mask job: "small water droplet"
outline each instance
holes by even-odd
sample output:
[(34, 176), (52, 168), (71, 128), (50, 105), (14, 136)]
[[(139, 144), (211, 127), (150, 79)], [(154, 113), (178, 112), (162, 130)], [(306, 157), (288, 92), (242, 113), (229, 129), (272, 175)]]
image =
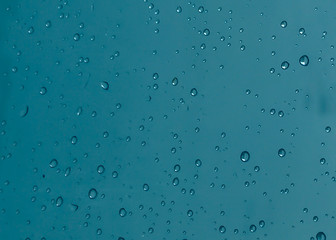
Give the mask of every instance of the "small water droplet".
[(256, 232), (257, 228), (255, 225), (251, 225), (249, 229), (251, 233), (252, 231), (252, 233)]
[(97, 168), (97, 172), (100, 174), (104, 173), (105, 169), (103, 165), (99, 165)]
[(50, 169), (51, 168), (53, 168), (57, 167), (58, 163), (59, 162), (55, 159), (52, 159), (49, 164)]
[(73, 38), (75, 41), (79, 41), (80, 39), (80, 35), (77, 33), (75, 33), (73, 37)]
[(63, 199), (61, 196), (57, 198), (56, 201), (56, 206), (59, 207), (63, 204)]
[(299, 30), (299, 34), (302, 35), (306, 34), (305, 33), (305, 29), (304, 28), (300, 28)]
[(278, 153), (279, 157), (283, 157), (287, 154), (286, 153), (285, 149), (282, 148), (278, 150)]
[(143, 184), (143, 190), (145, 191), (149, 191), (149, 185), (147, 184)]
[(96, 189), (94, 188), (93, 188), (89, 190), (88, 195), (90, 199), (95, 199), (96, 198), (98, 194)]
[(45, 95), (47, 93), (47, 89), (45, 87), (41, 87), (40, 91), (38, 92), (42, 95)]
[(287, 26), (287, 22), (285, 20), (281, 22), (280, 25), (282, 28), (286, 28)]
[(48, 28), (52, 27), (51, 26), (51, 21), (47, 20), (49, 21), (46, 21), (45, 26)]
[(225, 234), (226, 230), (225, 226), (221, 225), (219, 228), (219, 232), (223, 234), (224, 232)]
[(173, 86), (177, 86), (178, 84), (178, 78), (174, 77), (172, 80), (172, 84)]
[(174, 178), (172, 182), (174, 186), (180, 185), (179, 184), (179, 180), (176, 176), (176, 178)]
[(31, 26), (28, 30), (29, 35), (30, 34), (33, 34), (34, 32), (34, 28), (32, 27)]
[(195, 164), (198, 168), (199, 167), (202, 165), (202, 161), (200, 159), (196, 159), (198, 160), (195, 160)]
[(74, 146), (76, 144), (78, 140), (76, 136), (74, 136), (71, 138), (71, 142)]
[(190, 92), (191, 96), (197, 96), (198, 92), (196, 88), (192, 88)]
[(245, 162), (249, 161), (250, 157), (250, 155), (248, 151), (243, 151), (240, 156), (241, 161)]
[(121, 217), (125, 217), (127, 213), (127, 211), (123, 208), (122, 207), (119, 211), (120, 218)]
[(104, 90), (108, 90), (109, 88), (109, 83), (105, 81), (102, 81), (100, 84), (101, 88)]
[(205, 36), (209, 36), (210, 34), (210, 30), (206, 28), (206, 29), (203, 30), (203, 35)]
[(303, 66), (307, 66), (309, 63), (309, 59), (307, 55), (304, 55), (299, 58), (299, 63)]
[(68, 167), (65, 171), (65, 175), (64, 173), (65, 177), (66, 177), (70, 175), (71, 171), (71, 167)]
[(283, 61), (281, 64), (281, 68), (284, 70), (288, 69), (289, 67), (289, 63), (287, 61)]
[(265, 225), (265, 221), (261, 220), (259, 221), (259, 225), (262, 229)]

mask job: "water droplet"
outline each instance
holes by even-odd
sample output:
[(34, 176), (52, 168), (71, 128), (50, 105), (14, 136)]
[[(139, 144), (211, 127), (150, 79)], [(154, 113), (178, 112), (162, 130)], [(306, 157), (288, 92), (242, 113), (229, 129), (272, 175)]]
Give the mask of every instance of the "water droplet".
[(300, 28), (299, 30), (299, 34), (302, 35), (306, 34), (305, 33), (305, 29), (304, 28)]
[(146, 191), (150, 190), (149, 189), (149, 185), (148, 184), (144, 184), (143, 186), (143, 190)]
[(96, 189), (94, 188), (93, 188), (89, 190), (88, 195), (90, 199), (95, 199), (96, 198), (98, 194)]
[(176, 10), (177, 13), (181, 13), (182, 11), (182, 7), (180, 6), (178, 6)]
[(219, 232), (223, 234), (224, 232), (225, 234), (226, 230), (225, 226), (221, 225), (219, 228)]
[(177, 172), (179, 172), (181, 168), (179, 164), (176, 164), (174, 167), (174, 171)]
[(316, 240), (326, 240), (326, 234), (325, 236), (324, 232), (318, 232), (316, 235)]
[(58, 163), (59, 162), (55, 159), (52, 159), (49, 164), (50, 169), (51, 168), (53, 168), (57, 167)]
[(109, 83), (105, 81), (102, 81), (100, 84), (101, 88), (105, 90), (108, 90), (109, 88)]
[(66, 177), (70, 175), (71, 171), (71, 167), (68, 167), (65, 171), (65, 175), (64, 173), (65, 177)]
[(251, 225), (249, 229), (250, 231), (250, 232), (254, 233), (257, 229), (258, 228), (254, 225)]
[(45, 26), (48, 28), (52, 27), (51, 26), (51, 21), (46, 21)]
[(198, 168), (199, 167), (202, 165), (202, 161), (200, 159), (196, 159), (198, 160), (195, 160), (195, 164)]
[(103, 165), (99, 165), (97, 168), (97, 172), (100, 174), (104, 173), (105, 169)]
[(259, 221), (259, 225), (262, 229), (265, 225), (265, 221), (261, 220)]
[(119, 177), (118, 176), (118, 172), (117, 171), (113, 171), (112, 173), (112, 177), (115, 178)]
[(326, 163), (326, 159), (325, 158), (321, 158), (320, 160), (320, 164), (323, 165)]
[(56, 201), (56, 206), (59, 207), (63, 204), (63, 199), (61, 196), (57, 198)]
[(198, 92), (196, 88), (192, 88), (190, 92), (191, 96), (197, 96)]
[(153, 79), (156, 80), (159, 78), (159, 74), (158, 73), (154, 73), (153, 75)]
[(78, 140), (76, 136), (74, 136), (71, 138), (71, 142), (74, 146), (76, 144)]
[(174, 77), (172, 81), (172, 85), (175, 86), (179, 85), (178, 84), (178, 78)]
[(80, 35), (77, 33), (75, 33), (73, 37), (73, 38), (75, 41), (79, 41), (80, 39)]
[(248, 151), (243, 151), (240, 156), (241, 161), (245, 162), (249, 161), (250, 157), (250, 155)]
[(33, 34), (34, 32), (34, 28), (32, 27), (31, 26), (28, 30), (29, 35), (30, 34)]
[(299, 62), (302, 66), (307, 66), (309, 63), (309, 59), (307, 55), (304, 55), (300, 57)]
[(278, 153), (279, 157), (283, 157), (287, 154), (286, 153), (285, 149), (282, 148), (278, 150)]
[(208, 29), (204, 29), (203, 32), (204, 37), (205, 36), (209, 36), (210, 34), (210, 30)]
[(174, 186), (180, 185), (179, 184), (179, 180), (176, 176), (176, 178), (174, 178), (172, 182)]
[(199, 14), (200, 13), (203, 13), (204, 11), (204, 7), (202, 6), (201, 5), (198, 9)]
[(281, 68), (284, 70), (288, 69), (289, 67), (289, 63), (287, 61), (283, 61), (281, 64)]
[(287, 22), (285, 20), (281, 22), (280, 25), (282, 28), (286, 28), (287, 26)]
[(127, 213), (127, 211), (123, 208), (122, 207), (119, 211), (120, 218), (121, 217), (125, 217)]
[(193, 215), (193, 211), (192, 210), (188, 210), (187, 212), (187, 216), (190, 217), (194, 216)]
[(41, 87), (40, 91), (38, 92), (42, 95), (45, 95), (47, 93), (47, 89), (45, 87)]

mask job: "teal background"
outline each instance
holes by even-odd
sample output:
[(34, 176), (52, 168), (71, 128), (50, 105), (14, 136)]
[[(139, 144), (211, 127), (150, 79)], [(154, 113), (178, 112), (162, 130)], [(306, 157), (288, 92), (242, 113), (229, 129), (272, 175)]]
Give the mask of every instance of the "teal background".
[[(335, 45), (336, 6), (334, 1), (298, 0), (223, 1), (131, 0), (81, 0), (26, 0), (6, 1), (0, 3), (0, 240), (114, 239), (118, 240), (159, 239), (171, 240), (230, 239), (316, 239), (317, 233), (322, 231), (329, 240), (336, 237), (335, 176), (336, 169), (335, 128)], [(251, 157), (245, 163), (239, 159), (242, 151), (248, 151)], [(299, 60), (302, 55), (309, 56), (309, 65), (301, 66)], [(280, 65), (286, 60), (290, 66), (284, 71)], [(279, 149), (284, 149), (286, 154), (281, 158), (278, 153)], [(96, 189), (97, 195), (90, 195), (90, 189)], [(50, 162), (54, 159), (58, 161), (54, 168)], [(201, 159), (201, 166), (196, 166), (196, 159)], [(259, 221), (264, 221), (266, 226), (260, 227)], [(281, 26), (282, 21), (288, 22), (286, 27)], [(304, 28), (305, 34), (300, 34), (300, 28)]]

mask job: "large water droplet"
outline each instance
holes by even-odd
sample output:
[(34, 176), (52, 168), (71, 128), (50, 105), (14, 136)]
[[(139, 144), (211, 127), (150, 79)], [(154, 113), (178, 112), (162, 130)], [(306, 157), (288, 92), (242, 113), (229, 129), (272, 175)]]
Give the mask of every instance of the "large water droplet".
[(326, 235), (322, 232), (318, 232), (316, 235), (316, 240), (326, 240)]

